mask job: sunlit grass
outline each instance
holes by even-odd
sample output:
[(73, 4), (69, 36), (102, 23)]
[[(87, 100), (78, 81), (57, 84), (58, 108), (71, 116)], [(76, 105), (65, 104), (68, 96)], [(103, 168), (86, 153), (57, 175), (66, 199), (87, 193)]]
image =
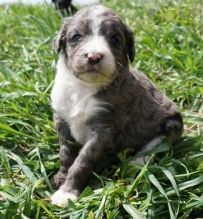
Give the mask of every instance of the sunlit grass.
[(132, 218), (203, 218), (203, 139), (201, 130), (203, 126), (203, 4), (201, 0), (171, 1), (158, 1), (140, 0), (132, 1), (112, 0), (104, 3), (113, 8), (133, 30), (135, 37), (136, 58), (132, 65), (144, 72), (180, 107), (184, 117), (185, 131), (181, 142), (173, 149), (168, 141), (163, 143), (155, 150), (150, 153), (151, 158), (154, 162), (149, 162), (144, 166), (134, 166), (129, 164), (129, 158), (125, 152), (119, 154), (118, 159), (109, 166), (96, 173), (89, 185), (80, 196), (78, 202), (69, 204), (68, 208), (62, 209), (50, 204), (49, 197), (53, 190), (50, 180), (59, 167), (57, 137), (52, 120), (52, 114), (49, 97), (54, 77), (56, 57), (52, 49), (52, 41), (60, 25), (61, 19), (60, 15), (50, 5), (36, 6), (24, 6), (0, 7), (0, 162), (0, 219), (36, 218), (34, 219), (63, 217), (72, 218), (96, 219), (103, 218), (111, 219)]

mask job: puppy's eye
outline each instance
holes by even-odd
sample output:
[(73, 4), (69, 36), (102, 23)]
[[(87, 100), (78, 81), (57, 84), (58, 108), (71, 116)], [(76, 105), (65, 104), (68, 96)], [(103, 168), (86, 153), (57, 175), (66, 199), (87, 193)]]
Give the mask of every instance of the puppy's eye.
[(120, 37), (119, 34), (115, 34), (111, 35), (111, 36), (110, 40), (113, 45), (116, 46), (118, 45), (120, 41)]
[(75, 43), (79, 41), (82, 36), (79, 34), (74, 34), (74, 35), (69, 38), (71, 39), (69, 39), (71, 43)]

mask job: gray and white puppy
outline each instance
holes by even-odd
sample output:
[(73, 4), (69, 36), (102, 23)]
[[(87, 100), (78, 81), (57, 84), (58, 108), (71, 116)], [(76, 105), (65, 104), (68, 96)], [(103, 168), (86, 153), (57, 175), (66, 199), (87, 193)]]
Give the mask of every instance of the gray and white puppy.
[[(138, 150), (147, 150), (161, 141), (164, 136), (170, 137), (173, 142), (178, 141), (182, 133), (183, 125), (181, 116), (179, 111), (175, 104), (171, 101), (161, 92), (156, 87), (145, 75), (141, 73), (129, 68), (129, 61), (132, 62), (135, 54), (133, 34), (129, 29), (112, 10), (102, 6), (95, 6), (83, 9), (73, 16), (65, 20), (55, 40), (55, 47), (59, 54), (57, 66), (57, 72), (53, 89), (51, 94), (52, 106), (54, 110), (54, 118), (61, 144), (60, 153), (60, 158), (61, 164), (59, 172), (55, 176), (55, 182), (60, 188), (52, 196), (52, 203), (61, 206), (67, 205), (67, 198), (75, 200), (87, 183), (96, 166), (105, 158), (107, 153), (116, 152), (128, 147), (132, 147)], [(68, 142), (73, 138), (77, 142), (83, 145), (80, 152)], [(143, 147), (147, 144), (147, 148)]]

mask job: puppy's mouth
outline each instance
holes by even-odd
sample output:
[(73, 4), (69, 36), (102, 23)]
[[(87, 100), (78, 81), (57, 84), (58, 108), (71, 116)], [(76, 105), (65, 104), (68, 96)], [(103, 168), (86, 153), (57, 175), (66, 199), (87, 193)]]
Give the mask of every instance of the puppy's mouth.
[(83, 75), (86, 74), (92, 75), (91, 74), (96, 76), (101, 75), (106, 76), (106, 74), (105, 74), (101, 71), (102, 70), (97, 67), (92, 67), (90, 68), (85, 68), (81, 71), (79, 71), (77, 72), (77, 76)]
[(101, 67), (100, 67), (97, 65), (89, 66), (89, 65), (85, 68), (84, 69), (84, 73), (90, 73), (88, 72), (92, 73), (96, 72), (94, 73), (100, 73), (101, 71)]
[(80, 72), (77, 73), (76, 77), (85, 82), (91, 84), (103, 85), (110, 84), (108, 83), (112, 80), (111, 79), (110, 75), (104, 73), (98, 70), (93, 69), (90, 69)]
[(82, 74), (88, 74), (101, 75), (105, 75), (103, 72), (95, 70), (91, 69), (93, 70), (89, 70), (82, 72), (80, 73)]
[(93, 79), (95, 79), (99, 77), (100, 78), (107, 78), (107, 75), (102, 72), (97, 71), (93, 70), (89, 70), (87, 71), (79, 72), (77, 75), (78, 78), (91, 77)]
[(98, 85), (105, 86), (111, 82), (114, 75), (114, 68), (109, 68), (108, 64), (107, 66), (101, 63), (93, 65), (89, 65), (80, 63), (80, 65), (78, 66), (74, 65), (75, 68), (72, 68), (75, 76), (76, 77), (81, 80), (89, 84), (94, 84)]

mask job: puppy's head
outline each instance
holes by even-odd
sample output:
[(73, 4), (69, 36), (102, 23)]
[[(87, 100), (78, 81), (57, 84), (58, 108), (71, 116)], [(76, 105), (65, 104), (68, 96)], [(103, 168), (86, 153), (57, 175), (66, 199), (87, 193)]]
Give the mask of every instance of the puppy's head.
[(112, 81), (114, 77), (123, 71), (120, 70), (128, 66), (128, 59), (133, 62), (134, 56), (134, 41), (132, 33), (127, 26), (123, 24), (119, 17), (111, 10), (102, 6), (93, 6), (80, 11), (72, 17), (66, 19), (63, 24), (55, 40), (55, 48), (59, 53), (63, 53), (65, 56), (65, 60), (66, 64), (73, 74), (76, 77), (88, 83), (95, 84), (107, 84)]

